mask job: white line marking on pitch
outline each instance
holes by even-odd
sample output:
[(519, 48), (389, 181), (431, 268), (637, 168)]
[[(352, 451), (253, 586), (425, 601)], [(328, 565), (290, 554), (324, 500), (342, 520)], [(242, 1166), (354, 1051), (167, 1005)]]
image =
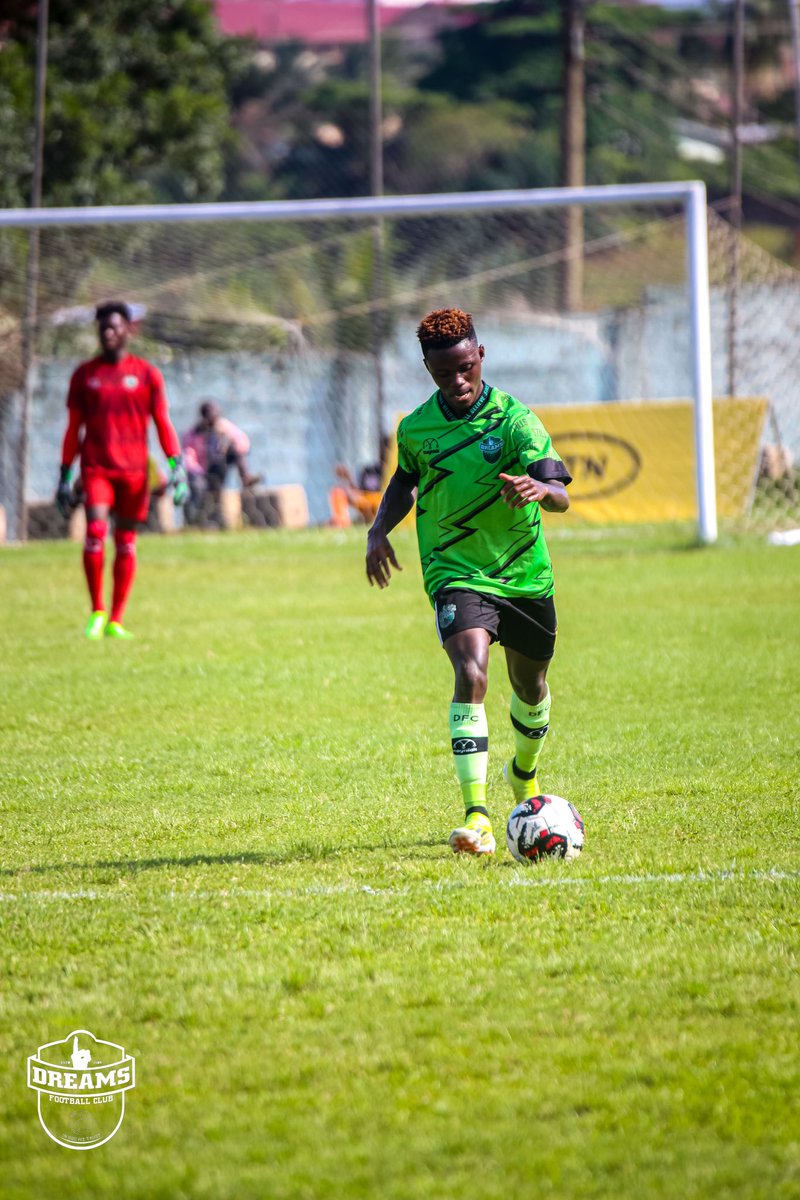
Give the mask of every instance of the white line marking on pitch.
[[(135, 900), (159, 899), (207, 901), (225, 899), (306, 899), (313, 896), (352, 895), (387, 896), (391, 897), (409, 895), (415, 890), (452, 891), (480, 887), (480, 881), (446, 880), (423, 880), (406, 887), (375, 887), (368, 885), (312, 885), (299, 889), (269, 889), (223, 888), (212, 890), (171, 891), (162, 895), (155, 893), (120, 892), (116, 890), (79, 889), (72, 891), (37, 890), (29, 892), (0, 892), (0, 903), (22, 900), (48, 902), (88, 900), (118, 900), (129, 897)], [(787, 871), (772, 869), (767, 871), (727, 869), (715, 872), (703, 872), (631, 875), (608, 875), (595, 878), (582, 876), (545, 878), (537, 878), (519, 873), (497, 881), (504, 887), (534, 887), (543, 888), (569, 886), (577, 887), (618, 885), (635, 887), (667, 884), (737, 882), (782, 882), (800, 880), (800, 871)]]

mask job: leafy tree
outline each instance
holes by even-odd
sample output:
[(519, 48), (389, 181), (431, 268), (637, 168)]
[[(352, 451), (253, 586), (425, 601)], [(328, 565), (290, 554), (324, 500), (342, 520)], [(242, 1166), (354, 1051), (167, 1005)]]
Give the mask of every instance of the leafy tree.
[[(684, 177), (696, 171), (683, 165), (677, 156), (671, 120), (680, 113), (680, 98), (687, 93), (687, 78), (679, 63), (667, 65), (650, 54), (651, 34), (672, 19), (662, 9), (619, 9), (597, 3), (586, 7), (586, 122), (587, 182), (601, 183)], [(503, 100), (525, 113), (537, 145), (543, 147), (547, 178), (534, 169), (522, 186), (555, 185), (560, 181), (559, 159), (551, 153), (558, 140), (563, 105), (561, 4), (553, 0), (505, 0), (481, 21), (465, 29), (451, 31), (442, 37), (442, 61), (418, 83), (422, 89), (455, 95), (463, 102), (485, 104)], [(530, 169), (539, 156), (535, 154), (525, 165)]]
[[(209, 0), (50, 0), (43, 195), (45, 204), (86, 204), (213, 199), (221, 196), (225, 182), (225, 163), (232, 146), (228, 95), (250, 52), (246, 42), (222, 37), (215, 24)], [(0, 180), (0, 205), (19, 206), (29, 202), (36, 40), (36, 5), (17, 2), (12, 8), (0, 46), (0, 151), (5, 165)]]

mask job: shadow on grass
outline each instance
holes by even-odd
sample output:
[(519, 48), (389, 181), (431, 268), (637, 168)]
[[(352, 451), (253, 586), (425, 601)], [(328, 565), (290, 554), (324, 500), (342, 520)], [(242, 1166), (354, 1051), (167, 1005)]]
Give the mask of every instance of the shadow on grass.
[(135, 875), (143, 872), (165, 868), (189, 869), (198, 867), (221, 865), (259, 865), (269, 867), (278, 867), (303, 862), (318, 862), (334, 860), (346, 854), (385, 851), (406, 858), (419, 857), (414, 852), (443, 844), (437, 839), (429, 839), (404, 846), (383, 844), (327, 846), (302, 845), (275, 852), (245, 852), (215, 855), (199, 854), (188, 856), (124, 860), (100, 860), (92, 862), (66, 862), (25, 866), (14, 868), (0, 868), (0, 877), (11, 878), (62, 872), (111, 870)]

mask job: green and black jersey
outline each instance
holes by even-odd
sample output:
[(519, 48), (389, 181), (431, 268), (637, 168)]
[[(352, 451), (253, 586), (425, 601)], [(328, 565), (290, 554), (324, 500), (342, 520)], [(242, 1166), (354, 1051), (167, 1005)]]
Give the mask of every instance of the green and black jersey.
[(451, 411), (438, 391), (400, 422), (398, 429), (398, 476), (417, 489), (416, 526), (425, 588), (431, 601), (443, 587), (460, 587), (503, 597), (547, 597), (554, 591), (552, 566), (541, 525), (539, 503), (512, 510), (501, 498), (499, 473), (528, 474), (537, 480), (571, 482), (571, 477), (540, 420), (528, 407), (506, 393), (484, 384), (481, 394), (464, 418)]

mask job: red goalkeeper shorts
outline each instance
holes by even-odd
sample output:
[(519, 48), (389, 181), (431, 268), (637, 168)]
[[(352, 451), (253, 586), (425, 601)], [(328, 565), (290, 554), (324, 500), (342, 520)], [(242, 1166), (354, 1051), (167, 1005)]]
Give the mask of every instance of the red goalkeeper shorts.
[(85, 507), (108, 506), (119, 519), (135, 522), (144, 522), (147, 518), (149, 507), (149, 495), (148, 478), (146, 472), (131, 474), (112, 473), (90, 468), (82, 472), (81, 479), (85, 497)]

